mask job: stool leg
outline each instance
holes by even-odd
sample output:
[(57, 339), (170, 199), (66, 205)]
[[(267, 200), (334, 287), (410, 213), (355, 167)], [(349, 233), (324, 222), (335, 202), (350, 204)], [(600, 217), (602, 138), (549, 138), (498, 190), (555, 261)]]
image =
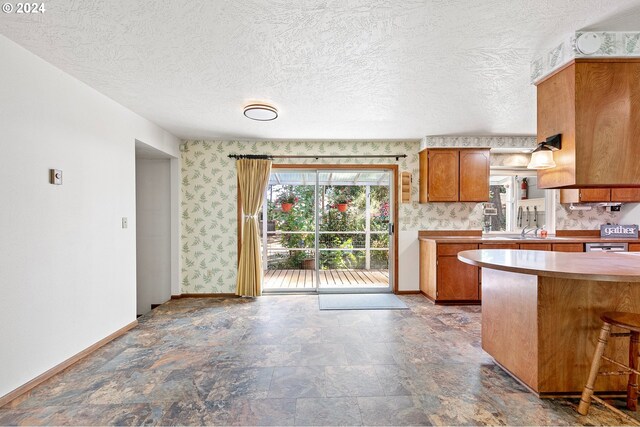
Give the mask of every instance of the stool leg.
[[(633, 411), (637, 411), (638, 387), (638, 375), (632, 372), (631, 372), (628, 379), (627, 396), (627, 408)], [(638, 361), (639, 341), (640, 335), (638, 332), (632, 331), (630, 335), (629, 354), (629, 367), (638, 371)]]
[(593, 358), (587, 383), (583, 391), (578, 408), (578, 412), (582, 415), (587, 415), (592, 399), (594, 384), (600, 368), (601, 363), (601, 359), (607, 344), (611, 328), (609, 323), (604, 322), (600, 332), (600, 334)]

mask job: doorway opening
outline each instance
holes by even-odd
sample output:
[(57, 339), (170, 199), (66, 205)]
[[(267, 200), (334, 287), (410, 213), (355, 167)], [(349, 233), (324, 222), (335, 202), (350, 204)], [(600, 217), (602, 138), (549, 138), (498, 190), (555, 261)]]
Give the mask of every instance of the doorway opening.
[(395, 255), (395, 186), (397, 169), (365, 166), (349, 168), (299, 169), (292, 167), (273, 168), (265, 196), (260, 222), (262, 235), (264, 279), (263, 292), (324, 292), (331, 293), (390, 292), (394, 289)]
[(172, 229), (171, 162), (172, 156), (139, 141), (135, 141), (136, 190), (136, 218), (135, 222), (136, 234), (136, 311), (138, 316), (148, 313), (154, 306), (162, 304), (171, 298), (172, 269)]

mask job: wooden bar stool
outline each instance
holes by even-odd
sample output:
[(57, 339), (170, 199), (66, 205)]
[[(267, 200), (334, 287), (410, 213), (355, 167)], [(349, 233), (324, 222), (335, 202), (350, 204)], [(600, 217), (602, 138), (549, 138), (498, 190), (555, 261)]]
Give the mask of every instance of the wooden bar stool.
[[(611, 405), (594, 395), (594, 384), (598, 375), (629, 375), (627, 390), (627, 408), (636, 412), (638, 403), (638, 390), (639, 360), (640, 314), (620, 312), (607, 312), (600, 317), (603, 322), (593, 359), (587, 383), (583, 391), (577, 411), (582, 415), (587, 415), (592, 399), (593, 399), (638, 425), (638, 421), (630, 417)], [(623, 364), (603, 355), (608, 342), (609, 337), (630, 337), (629, 350), (629, 366)], [(623, 369), (612, 372), (598, 372), (603, 359)], [(611, 333), (612, 325), (630, 331), (627, 333)]]

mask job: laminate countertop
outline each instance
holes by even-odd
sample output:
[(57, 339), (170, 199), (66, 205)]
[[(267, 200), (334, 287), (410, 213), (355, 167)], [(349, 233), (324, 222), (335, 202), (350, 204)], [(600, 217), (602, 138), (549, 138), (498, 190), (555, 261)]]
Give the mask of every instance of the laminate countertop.
[(640, 282), (640, 252), (614, 252), (610, 253), (596, 252), (581, 253), (575, 252), (571, 253), (559, 252), (504, 249), (482, 249), (458, 252), (458, 259), (463, 262), (480, 267), (517, 273), (541, 276), (582, 280), (625, 282)]
[(501, 244), (510, 243), (516, 244), (539, 243), (547, 243), (551, 244), (556, 243), (640, 243), (640, 239), (620, 238), (582, 237), (559, 237), (551, 236), (546, 238), (534, 237), (521, 238), (517, 237), (485, 236), (444, 236), (436, 235), (432, 236), (426, 235), (421, 235), (418, 240), (433, 241), (439, 243), (486, 244), (497, 243)]

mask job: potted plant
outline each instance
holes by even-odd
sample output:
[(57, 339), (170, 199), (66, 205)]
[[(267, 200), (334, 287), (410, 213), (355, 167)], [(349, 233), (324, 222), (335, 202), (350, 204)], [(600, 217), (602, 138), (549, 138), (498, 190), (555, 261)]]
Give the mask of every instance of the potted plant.
[(342, 193), (341, 193), (337, 195), (336, 196), (334, 200), (335, 201), (335, 205), (340, 212), (346, 212), (348, 208), (348, 205), (350, 201), (350, 199), (346, 194)]
[(289, 212), (293, 208), (294, 204), (298, 201), (298, 197), (292, 192), (285, 192), (279, 196), (275, 201), (280, 204), (283, 212)]

